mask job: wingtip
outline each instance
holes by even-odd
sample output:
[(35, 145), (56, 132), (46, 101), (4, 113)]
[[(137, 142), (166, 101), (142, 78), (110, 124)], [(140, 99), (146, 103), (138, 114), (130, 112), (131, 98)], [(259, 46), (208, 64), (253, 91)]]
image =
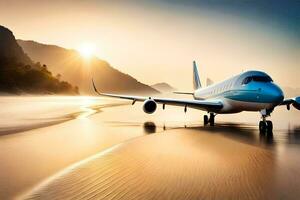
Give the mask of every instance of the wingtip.
[(100, 94), (97, 89), (94, 82), (94, 81), (92, 77), (92, 82), (94, 91), (98, 94)]

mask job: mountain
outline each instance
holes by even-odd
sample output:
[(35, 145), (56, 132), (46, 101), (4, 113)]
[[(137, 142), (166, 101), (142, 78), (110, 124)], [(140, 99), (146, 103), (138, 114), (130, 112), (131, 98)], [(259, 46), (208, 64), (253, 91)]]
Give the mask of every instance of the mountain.
[(60, 81), (59, 78), (53, 76), (51, 72), (48, 70), (46, 65), (41, 65), (39, 62), (35, 63), (29, 56), (25, 54), (23, 50), (18, 44), (12, 32), (6, 27), (0, 26), (0, 92), (9, 93), (23, 93), (46, 94), (51, 94), (55, 93), (66, 94), (78, 94), (78, 88), (74, 87), (68, 83), (64, 81)]
[(24, 52), (22, 48), (18, 45), (12, 32), (7, 28), (3, 26), (0, 26), (0, 59), (2, 62), (7, 61), (12, 61), (16, 63), (31, 64), (33, 64), (33, 62)]
[(282, 89), (284, 93), (285, 97), (285, 98), (289, 98), (293, 97), (300, 96), (300, 88), (284, 87)]
[(206, 86), (209, 86), (215, 83), (214, 82), (212, 79), (208, 78), (206, 80)]
[(169, 84), (162, 82), (163, 83), (159, 83), (152, 85), (151, 86), (151, 87), (163, 93), (168, 92), (172, 92), (176, 90), (176, 89), (169, 85)]
[(34, 41), (17, 40), (19, 44), (30, 57), (35, 60), (38, 60), (49, 65), (49, 69), (53, 72), (60, 75), (70, 83), (78, 85), (81, 93), (90, 94), (94, 94), (91, 82), (92, 78), (93, 78), (99, 90), (103, 92), (116, 93), (141, 94), (152, 94), (159, 93), (158, 91), (145, 84), (141, 83), (131, 76), (123, 73), (114, 68), (107, 62), (94, 57), (88, 60), (84, 59), (77, 51), (67, 49), (57, 46), (38, 43)]

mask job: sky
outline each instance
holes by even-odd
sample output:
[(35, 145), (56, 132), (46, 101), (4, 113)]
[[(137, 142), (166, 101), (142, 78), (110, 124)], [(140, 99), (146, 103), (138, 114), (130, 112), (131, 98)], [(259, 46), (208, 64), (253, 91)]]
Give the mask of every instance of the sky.
[(254, 0), (204, 0), (200, 1), (190, 0), (183, 1), (177, 0), (112, 0), (108, 1), (96, 0), (81, 1), (77, 0), (54, 1), (34, 0), (0, 0), (0, 23), (13, 31), (16, 38), (35, 41), (48, 44), (53, 44), (68, 48), (76, 49), (84, 43), (92, 43), (95, 47), (95, 54), (100, 58), (107, 61), (116, 68), (135, 77), (140, 81), (150, 85), (159, 82), (166, 82), (181, 90), (192, 90), (192, 61), (197, 60), (201, 80), (204, 84), (207, 77), (217, 82), (250, 69), (262, 70), (270, 74), (275, 81), (282, 86), (299, 87), (300, 83), (299, 75), (300, 69), (300, 1)]

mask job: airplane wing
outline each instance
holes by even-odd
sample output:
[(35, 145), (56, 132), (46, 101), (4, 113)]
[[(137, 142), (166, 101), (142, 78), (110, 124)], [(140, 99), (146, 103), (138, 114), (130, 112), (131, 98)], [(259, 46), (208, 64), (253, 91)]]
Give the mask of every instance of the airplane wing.
[(195, 95), (194, 94), (193, 92), (180, 92), (176, 91), (172, 93), (177, 94), (191, 95)]
[(289, 105), (295, 102), (295, 99), (293, 98), (287, 98), (289, 99), (284, 99), (282, 103), (279, 105)]
[(278, 105), (286, 105), (288, 110), (290, 110), (290, 105), (292, 104), (296, 109), (300, 110), (300, 96), (292, 98), (284, 99), (282, 103)]
[(148, 97), (138, 96), (122, 95), (114, 94), (102, 93), (98, 91), (95, 85), (93, 79), (92, 81), (94, 90), (98, 95), (103, 96), (109, 97), (116, 98), (131, 100), (132, 100), (134, 104), (136, 101), (144, 101), (148, 99), (152, 99), (153, 100), (157, 103), (168, 105), (181, 106), (185, 107), (189, 107), (206, 111), (208, 111), (212, 112), (217, 111), (223, 108), (223, 105), (221, 101), (215, 100), (208, 100), (210, 101), (204, 100), (188, 100), (178, 99), (168, 98)]

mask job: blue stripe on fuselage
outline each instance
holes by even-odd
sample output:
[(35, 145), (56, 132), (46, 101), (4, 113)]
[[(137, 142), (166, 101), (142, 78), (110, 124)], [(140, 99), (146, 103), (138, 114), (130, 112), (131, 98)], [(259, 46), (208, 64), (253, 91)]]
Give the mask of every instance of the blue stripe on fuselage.
[(225, 92), (222, 96), (225, 98), (237, 101), (249, 102), (264, 103), (271, 103), (273, 102), (273, 98), (270, 96), (261, 94), (259, 91), (260, 90), (230, 90), (232, 91)]
[(266, 83), (252, 82), (247, 85), (243, 85), (237, 89), (231, 90), (228, 91), (218, 95), (219, 97), (222, 96), (222, 97), (237, 101), (247, 102), (264, 103), (278, 103), (282, 101), (283, 99), (283, 93), (281, 89), (276, 85), (273, 83)]

